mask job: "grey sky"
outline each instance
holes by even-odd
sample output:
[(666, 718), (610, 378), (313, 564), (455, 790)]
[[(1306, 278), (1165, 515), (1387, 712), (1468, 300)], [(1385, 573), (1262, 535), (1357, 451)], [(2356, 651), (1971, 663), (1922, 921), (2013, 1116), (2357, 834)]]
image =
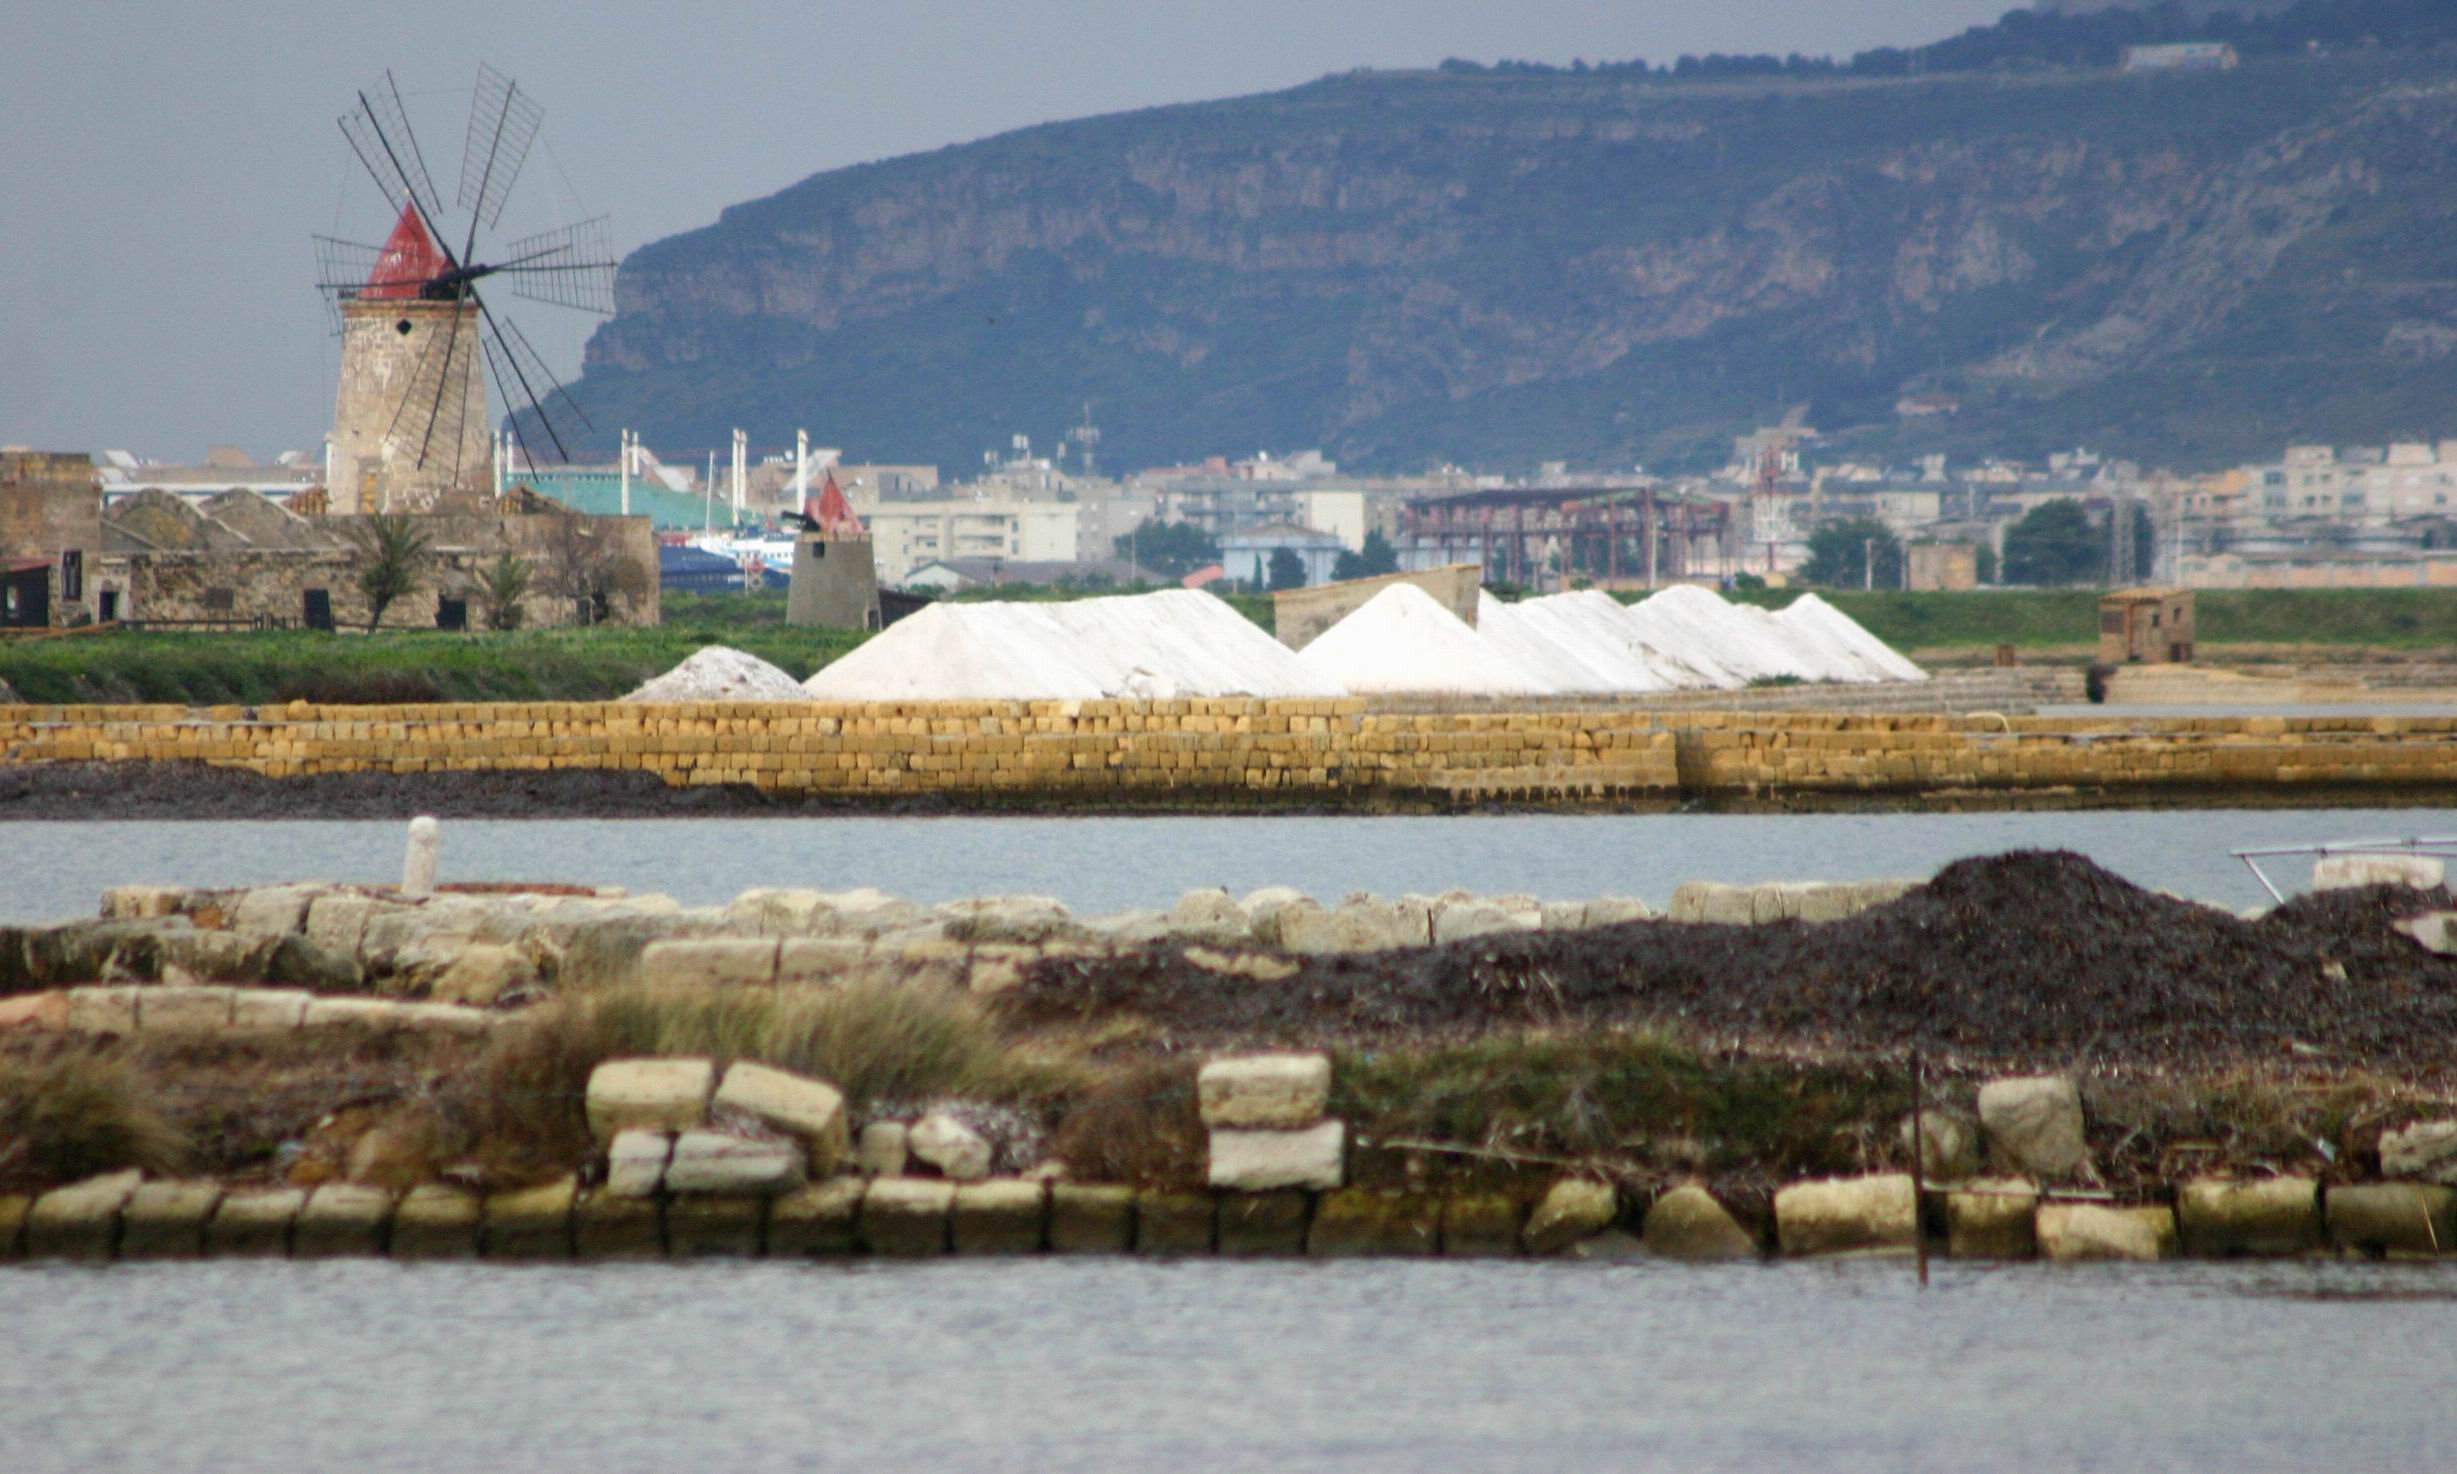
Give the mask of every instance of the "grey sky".
[[(1046, 120), (1284, 87), (1351, 66), (1423, 66), (1450, 55), (1559, 61), (1722, 51), (1834, 53), (1931, 39), (1995, 17), (2014, 0), (1241, 0), (1011, 0), (1007, 3), (521, 3), (517, 0), (403, 0), (383, 6), (274, 0), (16, 5), (0, 27), (0, 357), (0, 441), (56, 449), (124, 448), (164, 459), (196, 459), (208, 441), (235, 441), (260, 454), (319, 445), (330, 411), (335, 350), (313, 293), (312, 232), (376, 242), (391, 222), (334, 124), (358, 86), (393, 68), (443, 193), (453, 193), (472, 77), (481, 58), (515, 79), (546, 108), (545, 129), (502, 222), (506, 236), (606, 212), (619, 250), (710, 221), (718, 210), (831, 167), (932, 148)], [(516, 317), (562, 372), (574, 368), (590, 320), (524, 303)]]

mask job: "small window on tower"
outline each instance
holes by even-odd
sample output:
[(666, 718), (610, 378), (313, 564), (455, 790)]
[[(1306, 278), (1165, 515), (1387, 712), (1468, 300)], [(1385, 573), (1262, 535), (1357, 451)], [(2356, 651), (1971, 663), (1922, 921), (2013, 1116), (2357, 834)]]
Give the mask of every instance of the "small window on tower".
[(397, 334), (406, 336), (411, 333), (413, 325), (409, 319), (404, 318), (397, 321), (395, 327)]

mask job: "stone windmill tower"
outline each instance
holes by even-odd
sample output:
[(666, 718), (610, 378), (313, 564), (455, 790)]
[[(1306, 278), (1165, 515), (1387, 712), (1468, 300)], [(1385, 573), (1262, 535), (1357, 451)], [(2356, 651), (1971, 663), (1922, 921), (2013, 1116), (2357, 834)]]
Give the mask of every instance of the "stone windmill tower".
[(511, 295), (563, 307), (610, 315), (615, 266), (602, 217), (504, 243), (491, 262), (477, 259), (478, 234), (495, 226), (542, 119), (542, 111), (510, 81), (481, 64), (468, 128), (457, 205), (468, 216), (462, 246), (455, 254), (442, 227), (439, 200), (391, 76), (364, 92), (339, 126), (395, 213), (391, 232), (380, 247), (318, 236), (319, 282), (342, 345), (327, 491), (336, 513), (420, 511), (489, 494), (498, 444), (486, 386), (491, 377), (500, 402), (518, 410), (511, 422), (526, 465), (568, 460), (589, 420), (513, 322), (490, 307), (478, 290), (480, 280), (501, 275)]

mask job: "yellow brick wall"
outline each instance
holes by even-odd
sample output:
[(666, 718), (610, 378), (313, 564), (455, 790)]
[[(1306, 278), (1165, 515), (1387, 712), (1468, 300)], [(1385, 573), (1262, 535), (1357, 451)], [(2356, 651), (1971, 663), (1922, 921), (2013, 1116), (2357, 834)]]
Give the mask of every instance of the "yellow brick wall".
[(269, 774), (584, 769), (648, 770), (670, 785), (744, 784), (783, 792), (860, 796), (1061, 792), (1145, 796), (1262, 789), (1286, 797), (1391, 794), (1527, 800), (2025, 789), (2333, 785), (2387, 787), (2457, 783), (2457, 719), (2412, 717), (2107, 719), (1595, 710), (1397, 712), (1369, 710), (1363, 701), (1222, 699), (1149, 702), (794, 703), (476, 703), (391, 707), (0, 707), (0, 765), (60, 761), (197, 761)]

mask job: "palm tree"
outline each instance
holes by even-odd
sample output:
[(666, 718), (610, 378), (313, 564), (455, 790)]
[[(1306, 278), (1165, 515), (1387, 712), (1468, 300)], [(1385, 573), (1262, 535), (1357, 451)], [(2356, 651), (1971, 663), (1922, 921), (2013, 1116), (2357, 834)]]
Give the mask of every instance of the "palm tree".
[(356, 586), (369, 602), (369, 632), (376, 630), (388, 606), (417, 588), (429, 546), (428, 534), (407, 514), (375, 514), (366, 517), (357, 539), (363, 560), (356, 574)]
[(530, 563), (506, 551), (479, 574), (478, 591), (489, 629), (508, 631), (519, 627), (523, 612), (521, 605), (533, 582), (534, 569)]

